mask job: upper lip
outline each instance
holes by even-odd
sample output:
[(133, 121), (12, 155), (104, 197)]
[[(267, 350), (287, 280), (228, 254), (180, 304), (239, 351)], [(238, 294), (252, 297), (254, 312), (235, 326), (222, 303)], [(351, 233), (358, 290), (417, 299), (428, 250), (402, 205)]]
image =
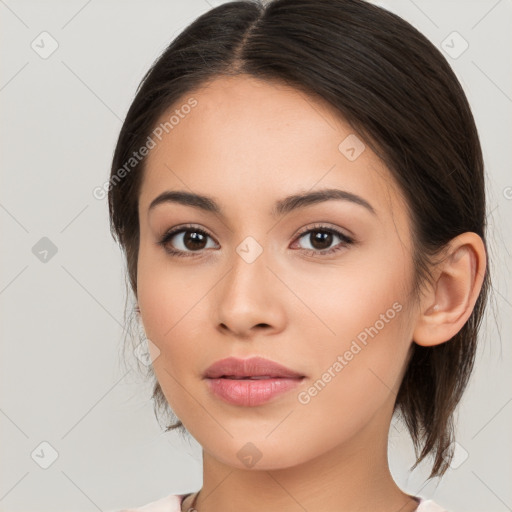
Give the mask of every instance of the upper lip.
[(217, 378), (225, 376), (240, 377), (266, 376), (284, 378), (300, 378), (305, 376), (278, 363), (262, 357), (253, 357), (246, 359), (240, 359), (233, 357), (229, 357), (217, 361), (210, 366), (204, 373), (204, 378)]

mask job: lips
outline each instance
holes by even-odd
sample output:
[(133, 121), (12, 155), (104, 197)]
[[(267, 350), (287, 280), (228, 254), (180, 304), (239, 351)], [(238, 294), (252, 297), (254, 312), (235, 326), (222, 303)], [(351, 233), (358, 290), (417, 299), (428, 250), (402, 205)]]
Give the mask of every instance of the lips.
[(304, 375), (268, 359), (260, 357), (253, 357), (246, 359), (239, 359), (234, 357), (230, 357), (218, 361), (211, 365), (204, 373), (204, 378), (211, 379), (216, 379), (221, 378), (237, 380), (257, 380), (281, 378), (286, 379), (302, 379)]
[(254, 407), (263, 405), (279, 396), (283, 397), (301, 384), (305, 376), (276, 362), (260, 357), (253, 357), (246, 359), (241, 359), (230, 357), (216, 362), (205, 371), (203, 376), (209, 390), (213, 396), (231, 405), (246, 407)]

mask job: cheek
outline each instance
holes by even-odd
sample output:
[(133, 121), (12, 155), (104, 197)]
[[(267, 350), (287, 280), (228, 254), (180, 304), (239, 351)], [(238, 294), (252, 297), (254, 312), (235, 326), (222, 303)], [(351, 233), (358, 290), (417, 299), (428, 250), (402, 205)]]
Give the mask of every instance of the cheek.
[(410, 264), (398, 250), (392, 255), (373, 248), (364, 252), (358, 253), (356, 258), (351, 256), (335, 267), (329, 266), (310, 268), (305, 267), (287, 271), (286, 280), (294, 283), (293, 291), (295, 295), (303, 299), (302, 307), (298, 304), (298, 313), (293, 322), (313, 329), (310, 333), (311, 339), (321, 338), (327, 343), (326, 348), (331, 348), (341, 353), (350, 348), (350, 342), (357, 338), (362, 344), (373, 339), (380, 341), (373, 345), (380, 345), (398, 343), (402, 337), (398, 335), (398, 329), (403, 323), (408, 291), (411, 284)]
[(192, 378), (192, 371), (193, 361), (191, 355), (196, 353), (191, 327), (194, 323), (193, 317), (200, 305), (198, 302), (201, 297), (192, 297), (181, 284), (174, 272), (162, 272), (159, 267), (151, 264), (143, 258), (139, 263), (138, 294), (138, 300), (141, 311), (141, 317), (147, 338), (151, 340), (159, 349), (158, 356), (153, 361), (152, 365), (154, 373), (165, 397), (171, 408), (178, 417), (190, 418), (191, 410), (188, 394), (184, 393), (184, 389), (191, 389), (187, 379)]
[[(161, 356), (165, 356), (165, 347), (164, 340), (173, 333), (173, 327), (176, 323), (177, 303), (177, 295), (169, 278), (162, 271), (161, 264), (155, 256), (154, 251), (142, 246), (139, 252), (137, 275), (138, 302), (140, 309), (140, 315), (146, 335), (160, 350)], [(159, 357), (155, 363), (160, 361), (163, 357)]]
[(316, 316), (308, 315), (309, 320), (297, 319), (299, 332), (316, 343), (303, 343), (304, 359), (312, 362), (315, 370), (310, 387), (303, 396), (305, 411), (314, 416), (313, 411), (330, 410), (336, 419), (335, 424), (357, 429), (364, 417), (370, 417), (384, 402), (397, 393), (411, 341), (408, 331), (408, 300), (406, 294), (409, 278), (407, 262), (397, 255), (392, 266), (387, 259), (359, 259), (352, 268), (344, 268), (324, 276), (315, 275), (301, 280), (300, 289), (294, 289), (298, 295), (307, 297), (307, 303)]
[(177, 322), (183, 306), (184, 294), (183, 282), (184, 277), (182, 272), (178, 272), (169, 263), (164, 251), (159, 247), (154, 247), (149, 238), (149, 234), (141, 234), (141, 244), (139, 250), (137, 270), (137, 281), (138, 301), (146, 333), (149, 339), (153, 337), (156, 343), (163, 341), (166, 334), (171, 335), (173, 327)]
[[(298, 398), (300, 415), (304, 420), (303, 427), (305, 431), (311, 431), (316, 423), (322, 423), (324, 441), (316, 440), (321, 444), (342, 438), (347, 439), (359, 432), (378, 413), (386, 404), (390, 407), (396, 398), (408, 349), (403, 332), (402, 323), (405, 306), (398, 312), (384, 301), (385, 307), (365, 308), (363, 313), (352, 308), (337, 315), (337, 324), (332, 319), (332, 324), (338, 333), (336, 340), (329, 343), (316, 344), (315, 351), (310, 353), (310, 361), (316, 361), (317, 371), (310, 380), (309, 385)], [(388, 312), (388, 324), (379, 317), (381, 311)], [(400, 309), (400, 305), (395, 301), (396, 309)]]
[(147, 337), (160, 349), (160, 354), (153, 365), (158, 378), (163, 377), (167, 385), (172, 385), (173, 380), (169, 375), (182, 379), (181, 375), (190, 376), (195, 363), (191, 355), (204, 353), (205, 344), (204, 340), (207, 327), (205, 321), (208, 317), (207, 304), (204, 295), (212, 285), (207, 286), (204, 275), (194, 271), (192, 265), (187, 268), (169, 264), (168, 260), (157, 251), (143, 250), (139, 256), (138, 271), (138, 300), (141, 311), (141, 318)]

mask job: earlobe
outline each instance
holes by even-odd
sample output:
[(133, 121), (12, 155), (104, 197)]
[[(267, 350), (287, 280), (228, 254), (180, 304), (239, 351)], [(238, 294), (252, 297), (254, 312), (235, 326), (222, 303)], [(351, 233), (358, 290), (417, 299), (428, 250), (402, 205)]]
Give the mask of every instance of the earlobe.
[(471, 314), (481, 289), (486, 269), (486, 253), (483, 241), (476, 233), (466, 232), (453, 239), (450, 243), (444, 257), (435, 270), (436, 280), (432, 285), (428, 294), (423, 297), (413, 335), (414, 342), (423, 346), (431, 346), (440, 344), (449, 340), (459, 332)]

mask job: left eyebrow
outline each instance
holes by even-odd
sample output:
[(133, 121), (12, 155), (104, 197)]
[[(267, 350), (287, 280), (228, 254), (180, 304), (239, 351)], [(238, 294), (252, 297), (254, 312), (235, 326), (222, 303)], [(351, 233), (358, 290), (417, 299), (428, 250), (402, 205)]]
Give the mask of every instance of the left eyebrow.
[(305, 207), (311, 205), (331, 200), (339, 200), (351, 202), (365, 208), (374, 215), (376, 215), (375, 210), (368, 201), (357, 195), (350, 192), (338, 189), (325, 189), (317, 191), (305, 193), (294, 194), (276, 202), (271, 214), (275, 217), (283, 216), (293, 210)]
[[(304, 193), (299, 193), (288, 196), (276, 202), (271, 212), (272, 217), (280, 217), (294, 210), (299, 209), (315, 204), (331, 200), (338, 200), (351, 202), (363, 207), (374, 215), (377, 215), (375, 210), (370, 203), (361, 197), (350, 192), (338, 189), (326, 189), (317, 191)], [(165, 191), (152, 200), (147, 210), (150, 211), (158, 205), (164, 203), (175, 203), (193, 207), (208, 212), (224, 216), (222, 210), (214, 198), (207, 196), (185, 191)]]

